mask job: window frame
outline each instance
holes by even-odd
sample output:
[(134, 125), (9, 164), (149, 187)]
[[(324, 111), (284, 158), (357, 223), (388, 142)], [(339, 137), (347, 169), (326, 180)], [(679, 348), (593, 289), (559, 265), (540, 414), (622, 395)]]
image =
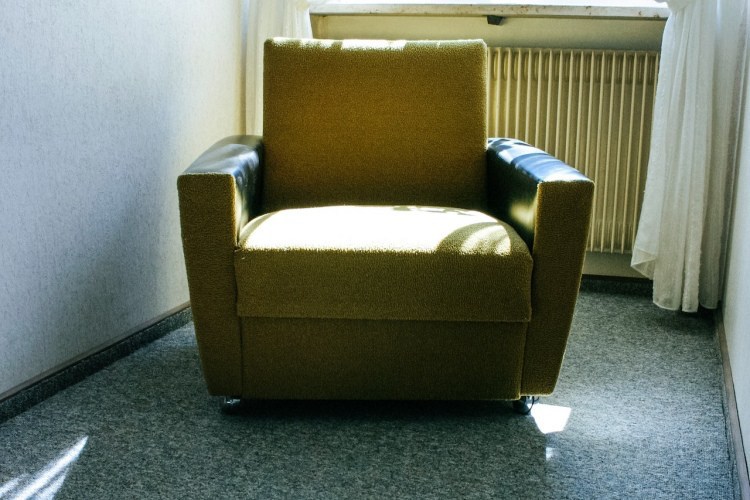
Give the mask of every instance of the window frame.
[(655, 0), (474, 0), (431, 0), (384, 0), (378, 1), (356, 0), (329, 0), (321, 4), (312, 6), (310, 10), (312, 15), (392, 15), (483, 16), (546, 17), (623, 18), (639, 18), (666, 19), (670, 13), (666, 3)]

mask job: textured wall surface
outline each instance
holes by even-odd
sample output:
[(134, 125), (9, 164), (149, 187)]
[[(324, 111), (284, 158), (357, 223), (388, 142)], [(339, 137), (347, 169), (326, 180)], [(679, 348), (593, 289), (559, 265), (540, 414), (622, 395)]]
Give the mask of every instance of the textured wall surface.
[(204, 149), (223, 136), (241, 132), (241, 1), (185, 0), (99, 0), (32, 0), (20, 2), (0, 2), (0, 301), (0, 396), (188, 301), (178, 222), (176, 176)]
[[(745, 54), (744, 69), (744, 103), (739, 111), (740, 121), (740, 138), (737, 150), (739, 155), (735, 183), (734, 203), (730, 236), (730, 242), (723, 302), (723, 314), (730, 364), (732, 371), (735, 394), (747, 464), (750, 469), (750, 362), (750, 282), (750, 52)], [(750, 9), (745, 9), (745, 24), (750, 20)]]
[(733, 221), (731, 231), (730, 250), (723, 310), (724, 322), (736, 396), (746, 455), (750, 452), (750, 362), (750, 286), (750, 59), (746, 65), (747, 72), (745, 76), (745, 101), (742, 113), (743, 131), (739, 147), (740, 151), (739, 169), (736, 180), (736, 194)]

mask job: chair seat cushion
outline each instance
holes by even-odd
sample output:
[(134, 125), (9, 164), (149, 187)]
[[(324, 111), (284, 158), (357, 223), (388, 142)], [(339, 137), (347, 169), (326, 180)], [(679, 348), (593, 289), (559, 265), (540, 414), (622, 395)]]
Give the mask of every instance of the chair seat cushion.
[(521, 322), (530, 320), (530, 290), (532, 259), (526, 244), (509, 225), (481, 212), (451, 208), (419, 206), (330, 206), (276, 211), (256, 218), (243, 228), (235, 255), (239, 315), (262, 317)]

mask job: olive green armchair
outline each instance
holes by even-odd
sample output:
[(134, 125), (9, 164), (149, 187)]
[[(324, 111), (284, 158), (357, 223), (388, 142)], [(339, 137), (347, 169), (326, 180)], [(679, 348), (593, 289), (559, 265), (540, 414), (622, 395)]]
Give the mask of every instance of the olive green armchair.
[(408, 399), (419, 400), (515, 399), (552, 393), (559, 374), (579, 288), (594, 184), (573, 168), (531, 146), (515, 140), (486, 138), (487, 48), (482, 41), (351, 41), (272, 39), (265, 44), (263, 136), (234, 136), (217, 142), (178, 178), (183, 246), (197, 341), (208, 393), (235, 399)]

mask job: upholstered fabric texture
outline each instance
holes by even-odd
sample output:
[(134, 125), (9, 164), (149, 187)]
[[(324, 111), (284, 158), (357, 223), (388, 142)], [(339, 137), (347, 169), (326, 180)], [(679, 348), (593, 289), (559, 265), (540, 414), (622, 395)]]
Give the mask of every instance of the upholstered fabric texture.
[(177, 180), (179, 198), (182, 241), (193, 316), (204, 375), (210, 393), (222, 395), (241, 394), (241, 367), (242, 363), (240, 325), (236, 312), (236, 293), (233, 254), (240, 228), (252, 215), (262, 156), (262, 146), (259, 138), (250, 136), (234, 136), (217, 142), (195, 161)]
[(244, 397), (268, 399), (412, 399), (425, 400), (516, 399), (519, 395), (526, 323), (457, 322), (274, 318), (242, 318), (243, 348)]
[(569, 181), (564, 180), (541, 182), (538, 189), (538, 206), (536, 214), (536, 230), (533, 248), (534, 270), (532, 285), (532, 305), (533, 313), (527, 334), (523, 373), (522, 394), (548, 395), (554, 390), (562, 364), (579, 289), (591, 211), (593, 182), (582, 178)]
[(481, 208), (484, 202), (486, 131), (486, 45), (481, 41), (402, 41), (382, 42), (274, 39), (266, 42), (264, 69), (264, 136), (267, 170), (264, 199), (266, 211), (295, 207), (341, 204), (414, 204)]
[(530, 245), (534, 266), (532, 281), (532, 317), (527, 332), (521, 394), (541, 395), (550, 394), (554, 389), (562, 363), (579, 288), (592, 205), (593, 183), (578, 171), (546, 153), (520, 141), (505, 139), (494, 139), (490, 144), (487, 152), (489, 204), (493, 212), (518, 229)]
[(273, 39), (266, 44), (265, 138), (229, 138), (208, 152), (178, 180), (184, 249), (199, 348), (210, 393), (262, 398), (461, 399), (517, 398), (520, 394), (548, 394), (554, 389), (563, 358), (580, 279), (594, 185), (573, 168), (529, 145), (502, 138), (486, 143), (486, 47), (482, 41), (381, 42)]
[(235, 294), (231, 253), (235, 243), (234, 220), (234, 183), (231, 175), (183, 175), (178, 179), (183, 245), (189, 289), (202, 365), (207, 375), (206, 379), (210, 392), (217, 394), (235, 394), (241, 392), (241, 363), (239, 322), (234, 310)]
[(525, 243), (510, 226), (481, 212), (441, 207), (415, 206), (331, 206), (315, 208), (282, 210), (255, 219), (243, 229), (235, 256), (239, 315), (250, 316), (368, 319), (480, 321), (529, 321), (531, 314), (530, 304), (532, 260)]

